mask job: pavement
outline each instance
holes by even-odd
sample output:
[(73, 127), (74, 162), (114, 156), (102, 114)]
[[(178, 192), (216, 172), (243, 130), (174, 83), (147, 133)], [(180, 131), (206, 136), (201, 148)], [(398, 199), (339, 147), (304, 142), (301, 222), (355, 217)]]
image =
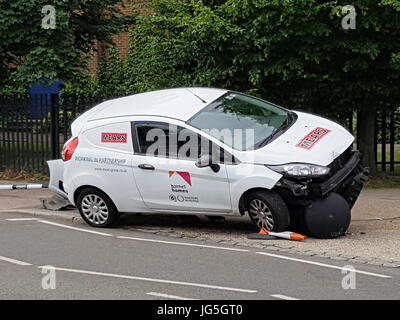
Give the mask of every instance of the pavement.
[[(299, 242), (283, 240), (253, 240), (247, 239), (247, 235), (255, 231), (252, 224), (247, 217), (232, 217), (223, 222), (211, 222), (206, 219), (192, 216), (157, 215), (137, 215), (127, 214), (123, 215), (117, 229), (129, 232), (140, 232), (147, 235), (162, 236), (200, 241), (206, 243), (249, 247), (269, 250), (271, 252), (287, 253), (296, 254), (304, 257), (311, 256), (352, 263), (357, 263), (397, 268), (400, 267), (400, 236), (400, 189), (364, 189), (352, 211), (352, 222), (346, 236), (335, 239), (325, 240), (310, 238), (303, 242)], [(42, 217), (71, 222), (77, 225), (86, 226), (76, 210), (52, 211), (42, 209), (39, 199), (52, 196), (50, 190), (16, 190), (14, 191), (0, 191), (0, 218), (3, 213), (28, 214), (34, 217)], [(0, 184), (10, 183), (7, 181), (0, 181)]]
[[(96, 229), (77, 225), (70, 221), (33, 217), (29, 214), (8, 213), (2, 212), (0, 218), (0, 299), (155, 299), (172, 300), (195, 299), (257, 300), (330, 299), (400, 299), (400, 275), (397, 269), (355, 263), (349, 267), (347, 262), (330, 260), (318, 257), (300, 257), (291, 253), (279, 254), (260, 248), (224, 244), (214, 244), (194, 239), (173, 239), (167, 236), (120, 228)], [(192, 311), (201, 314), (202, 310)]]

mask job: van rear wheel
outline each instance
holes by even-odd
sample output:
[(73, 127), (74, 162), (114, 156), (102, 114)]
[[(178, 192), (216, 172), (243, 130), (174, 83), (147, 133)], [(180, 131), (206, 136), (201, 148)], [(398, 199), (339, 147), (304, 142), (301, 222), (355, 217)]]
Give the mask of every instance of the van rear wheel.
[(280, 195), (272, 191), (256, 191), (247, 196), (246, 203), (246, 209), (250, 218), (259, 230), (264, 227), (269, 231), (279, 232), (286, 231), (290, 223), (290, 215), (287, 207)]
[(87, 224), (93, 227), (109, 227), (115, 224), (119, 217), (119, 214), (114, 204), (110, 198), (103, 192), (97, 189), (93, 188), (87, 188), (80, 192), (77, 198), (77, 206), (81, 216)]

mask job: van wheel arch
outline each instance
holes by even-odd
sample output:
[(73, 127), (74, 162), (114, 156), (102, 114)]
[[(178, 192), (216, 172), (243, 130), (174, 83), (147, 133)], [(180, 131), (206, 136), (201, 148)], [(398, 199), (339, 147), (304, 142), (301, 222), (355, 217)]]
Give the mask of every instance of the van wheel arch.
[(255, 187), (257, 188), (253, 188), (249, 189), (243, 193), (239, 201), (239, 211), (242, 216), (245, 215), (246, 207), (246, 202), (248, 198), (249, 195), (255, 192), (271, 191), (271, 189), (259, 187)]
[(254, 188), (246, 191), (242, 196), (240, 200), (241, 212), (243, 214), (247, 212), (251, 220), (259, 230), (264, 227), (268, 230), (278, 232), (286, 231), (288, 226), (290, 225), (290, 214), (287, 206), (285, 202), (282, 198), (276, 191), (265, 188)]
[(98, 188), (89, 185), (80, 187), (75, 191), (74, 196), (74, 200), (76, 205), (83, 220), (88, 224), (93, 227), (99, 227), (101, 228), (114, 226), (117, 221), (119, 220), (120, 214), (113, 201), (105, 192)]
[(114, 205), (115, 207), (115, 204), (109, 196), (109, 195), (99, 188), (96, 187), (91, 185), (83, 185), (76, 189), (74, 193), (74, 200), (75, 206), (79, 195), (82, 191), (89, 188), (98, 190), (99, 191), (105, 194), (111, 201)]

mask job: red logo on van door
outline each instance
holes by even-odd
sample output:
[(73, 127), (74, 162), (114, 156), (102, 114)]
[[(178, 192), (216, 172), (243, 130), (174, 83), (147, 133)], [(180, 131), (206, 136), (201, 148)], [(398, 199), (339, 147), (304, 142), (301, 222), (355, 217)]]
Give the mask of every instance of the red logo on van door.
[(125, 133), (102, 133), (101, 136), (101, 142), (104, 143), (127, 143), (127, 134)]
[(171, 178), (174, 174), (175, 172), (182, 177), (185, 182), (186, 182), (191, 186), (192, 186), (191, 181), (191, 177), (189, 172), (175, 171), (169, 171), (169, 177)]
[(323, 137), (331, 131), (332, 130), (324, 129), (326, 128), (317, 127), (304, 137), (296, 146), (300, 148), (306, 149), (310, 149)]

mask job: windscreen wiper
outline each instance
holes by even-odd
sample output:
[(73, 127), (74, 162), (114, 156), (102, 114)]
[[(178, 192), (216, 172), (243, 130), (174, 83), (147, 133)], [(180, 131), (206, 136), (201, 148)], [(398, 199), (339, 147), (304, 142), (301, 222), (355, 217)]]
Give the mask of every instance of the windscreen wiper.
[(277, 135), (283, 131), (293, 123), (294, 119), (293, 114), (292, 112), (288, 112), (288, 114), (287, 118), (281, 125), (281, 126), (276, 129), (272, 132), (270, 136), (269, 136), (265, 139), (256, 145), (255, 148), (256, 149), (264, 146), (274, 139)]

